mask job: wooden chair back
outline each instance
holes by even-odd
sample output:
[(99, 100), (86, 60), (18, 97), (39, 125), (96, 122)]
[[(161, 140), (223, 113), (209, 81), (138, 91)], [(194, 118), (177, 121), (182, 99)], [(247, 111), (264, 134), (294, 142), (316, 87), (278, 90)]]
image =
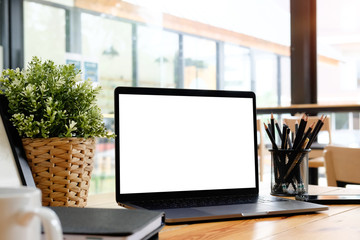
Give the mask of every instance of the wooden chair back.
[[(325, 120), (320, 132), (327, 132), (329, 141), (328, 140), (328, 144), (332, 144), (331, 131), (331, 124), (329, 116), (325, 119)], [(301, 117), (288, 117), (290, 118), (285, 118), (283, 119), (284, 123), (288, 125), (291, 131), (291, 132), (295, 133), (295, 124), (297, 121), (299, 125), (300, 123)], [(311, 152), (309, 153), (309, 157), (310, 159), (321, 158), (323, 157), (323, 151), (324, 151), (323, 147), (319, 148), (312, 148)], [(305, 131), (314, 123), (316, 124), (317, 120), (318, 122), (319, 117), (315, 116), (309, 116)], [(314, 161), (309, 164), (309, 167), (319, 167), (324, 166), (324, 161), (323, 159), (319, 160), (315, 161)], [(317, 144), (313, 144), (313, 146), (315, 145)]]
[[(283, 119), (284, 123), (288, 125), (292, 133), (293, 132), (294, 134), (295, 130), (295, 124), (297, 121), (299, 125), (300, 123), (301, 117), (289, 117)], [(331, 129), (330, 118), (328, 115), (324, 121), (324, 124), (321, 129), (321, 132), (325, 131), (328, 132), (329, 142), (330, 145), (332, 143), (331, 136)], [(309, 116), (305, 131), (314, 123), (315, 123), (315, 125), (319, 118), (318, 116)]]
[(335, 186), (344, 187), (347, 183), (356, 184), (360, 184), (360, 148), (341, 147), (335, 146), (329, 146), (325, 147), (325, 155), (324, 153), (325, 163), (326, 175), (328, 186)]
[(264, 136), (264, 132), (263, 125), (261, 119), (257, 119), (257, 130), (259, 138), (258, 141), (258, 151), (259, 165), (260, 177), (260, 181), (263, 181), (264, 169), (264, 159), (266, 148), (265, 149)]

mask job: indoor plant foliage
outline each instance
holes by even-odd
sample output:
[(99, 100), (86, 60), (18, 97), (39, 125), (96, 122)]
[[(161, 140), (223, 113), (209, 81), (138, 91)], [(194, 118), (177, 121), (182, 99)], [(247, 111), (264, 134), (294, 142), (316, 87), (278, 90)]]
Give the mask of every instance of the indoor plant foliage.
[(82, 207), (86, 206), (95, 149), (95, 137), (114, 137), (114, 135), (107, 132), (100, 110), (96, 103), (96, 95), (100, 92), (100, 87), (94, 87), (90, 80), (81, 81), (80, 72), (74, 65), (55, 65), (53, 61), (42, 61), (35, 56), (26, 69), (8, 69), (3, 71), (0, 77), (0, 91), (8, 98), (10, 119), (22, 138), (24, 149), (37, 187), (42, 190), (42, 204), (48, 206), (77, 206)]
[(11, 120), (18, 131), (21, 137), (41, 138), (56, 137), (110, 137), (113, 135), (108, 134), (105, 127), (100, 109), (96, 104), (96, 95), (100, 92), (100, 87), (93, 87), (92, 82), (88, 80), (81, 81), (79, 73), (81, 71), (76, 69), (74, 65), (56, 65), (50, 60), (43, 62), (35, 56), (29, 64), (27, 69), (22, 70), (18, 69), (15, 70), (11, 69), (4, 70), (0, 79), (1, 85), (5, 95), (9, 102), (9, 111), (12, 116)]

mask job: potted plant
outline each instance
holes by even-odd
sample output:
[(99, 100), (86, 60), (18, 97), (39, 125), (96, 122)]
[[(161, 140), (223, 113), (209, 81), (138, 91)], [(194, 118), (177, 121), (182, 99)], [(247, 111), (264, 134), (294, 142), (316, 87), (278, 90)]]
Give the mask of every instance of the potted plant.
[(113, 138), (113, 134), (108, 133), (103, 122), (101, 111), (96, 103), (96, 95), (100, 92), (100, 87), (94, 87), (90, 80), (81, 81), (80, 70), (76, 69), (74, 65), (55, 65), (53, 61), (42, 61), (34, 56), (27, 68), (22, 70), (18, 69), (4, 69), (0, 78), (0, 93), (5, 95), (9, 103), (9, 109), (10, 119), (22, 138), (23, 144), (29, 164), (31, 168), (36, 185), (42, 190), (43, 195), (42, 199), (43, 205), (56, 206), (74, 206), (85, 207), (88, 193), (95, 147), (95, 137), (102, 137)]

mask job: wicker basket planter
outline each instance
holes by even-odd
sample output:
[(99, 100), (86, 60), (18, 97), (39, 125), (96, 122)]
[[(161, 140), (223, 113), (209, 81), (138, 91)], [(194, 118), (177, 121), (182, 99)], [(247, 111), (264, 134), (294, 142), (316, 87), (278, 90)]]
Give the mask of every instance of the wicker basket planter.
[(41, 189), (42, 193), (42, 204), (45, 206), (60, 206), (85, 207), (87, 203), (87, 198), (89, 189), (91, 174), (93, 167), (93, 159), (95, 148), (95, 139), (91, 138), (86, 139), (82, 138), (23, 138), (23, 144), (30, 167), (37, 187)]

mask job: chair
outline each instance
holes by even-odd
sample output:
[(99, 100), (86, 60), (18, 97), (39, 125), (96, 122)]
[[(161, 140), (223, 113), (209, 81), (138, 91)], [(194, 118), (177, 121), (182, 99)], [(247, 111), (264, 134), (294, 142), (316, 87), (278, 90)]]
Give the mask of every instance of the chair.
[(326, 174), (328, 186), (333, 186), (344, 187), (348, 184), (360, 184), (360, 148), (341, 147), (335, 146), (326, 146), (325, 149), (325, 155), (324, 153)]
[(264, 159), (266, 148), (265, 149), (264, 136), (262, 122), (260, 119), (257, 119), (257, 132), (259, 137), (258, 144), (258, 151), (260, 174), (260, 181), (263, 181), (264, 169)]
[[(318, 168), (320, 167), (324, 167), (325, 165), (323, 154), (324, 154), (324, 148), (328, 145), (332, 143), (331, 134), (331, 130), (330, 119), (328, 115), (326, 119), (325, 117), (324, 123), (322, 127), (320, 132), (327, 132), (329, 141), (328, 144), (320, 144), (316, 142), (313, 143), (311, 147), (311, 151), (309, 154), (309, 183), (317, 185), (318, 183)], [(295, 123), (296, 121), (300, 124), (301, 117), (288, 117), (290, 118), (285, 118), (283, 119), (284, 123), (288, 125), (291, 131), (291, 132), (295, 133)], [(315, 116), (309, 116), (305, 131), (314, 123), (318, 121), (319, 117)]]

